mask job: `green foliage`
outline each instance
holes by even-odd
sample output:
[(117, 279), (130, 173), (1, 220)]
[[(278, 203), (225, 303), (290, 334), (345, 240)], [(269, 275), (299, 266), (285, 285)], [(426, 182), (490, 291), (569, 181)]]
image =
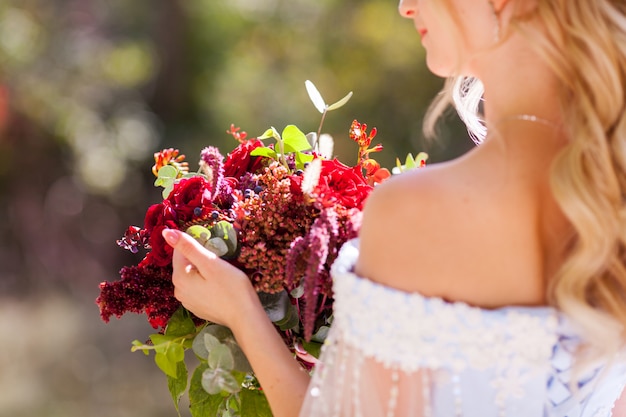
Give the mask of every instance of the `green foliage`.
[(414, 158), (410, 152), (406, 157), (404, 165), (400, 161), (397, 157), (396, 160), (396, 167), (393, 168), (392, 172), (395, 174), (399, 174), (415, 168), (418, 168), (423, 166), (428, 158), (428, 154), (421, 152)]
[(277, 152), (267, 147), (258, 147), (251, 152), (251, 156), (264, 156), (280, 162), (287, 167), (286, 154), (295, 154), (296, 165), (298, 169), (302, 169), (305, 163), (313, 159), (311, 155), (303, 153), (312, 147), (304, 133), (294, 125), (287, 125), (283, 130), (282, 135), (273, 127), (265, 131), (258, 139), (263, 140), (271, 138), (276, 139), (276, 144), (275, 148), (279, 148)]

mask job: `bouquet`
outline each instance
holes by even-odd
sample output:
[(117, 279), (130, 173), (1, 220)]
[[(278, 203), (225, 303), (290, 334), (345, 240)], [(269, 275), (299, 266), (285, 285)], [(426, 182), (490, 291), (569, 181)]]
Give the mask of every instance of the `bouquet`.
[[(375, 185), (392, 175), (369, 155), (383, 149), (381, 144), (370, 147), (377, 131), (355, 120), (349, 128), (349, 137), (358, 144), (358, 160), (356, 166), (348, 166), (332, 158), (332, 138), (320, 134), (326, 113), (344, 105), (353, 93), (328, 106), (313, 84), (307, 80), (306, 88), (315, 106), (323, 116), (317, 132), (306, 135), (294, 125), (289, 125), (280, 133), (273, 127), (257, 138), (248, 138), (246, 133), (232, 124), (228, 132), (239, 144), (225, 158), (216, 147), (208, 147), (201, 151), (198, 172), (191, 172), (184, 155), (174, 148), (155, 153), (155, 185), (163, 187), (163, 201), (148, 208), (143, 227), (130, 226), (117, 245), (136, 253), (146, 249), (146, 256), (136, 265), (122, 268), (119, 281), (101, 283), (97, 302), (104, 322), (128, 312), (144, 313), (157, 332), (146, 342), (134, 340), (132, 351), (142, 350), (147, 356), (153, 350), (156, 364), (167, 376), (169, 390), (178, 412), (180, 398), (188, 390), (192, 416), (271, 416), (269, 406), (247, 361), (228, 328), (201, 320), (182, 307), (175, 298), (171, 278), (172, 249), (164, 240), (161, 233), (164, 228), (183, 230), (192, 236), (206, 248), (232, 263), (247, 274), (258, 294), (266, 312), (295, 356), (306, 369), (313, 369), (332, 320), (333, 297), (329, 270), (343, 243), (357, 236), (364, 202)], [(189, 381), (185, 352), (188, 348), (194, 351), (198, 364)], [(421, 153), (416, 160), (409, 155), (404, 166), (398, 165), (399, 170), (423, 165), (426, 155)]]

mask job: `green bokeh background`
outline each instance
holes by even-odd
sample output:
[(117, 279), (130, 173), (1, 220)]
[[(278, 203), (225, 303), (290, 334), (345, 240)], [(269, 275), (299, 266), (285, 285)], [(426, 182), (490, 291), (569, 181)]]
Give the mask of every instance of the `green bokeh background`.
[(0, 417), (175, 416), (164, 379), (150, 359), (130, 351), (130, 340), (145, 338), (152, 330), (143, 317), (130, 315), (107, 324), (101, 323), (95, 303), (99, 281), (115, 280), (120, 266), (137, 263), (138, 259), (114, 245), (129, 224), (141, 225), (147, 206), (158, 201), (161, 193), (152, 186), (152, 154), (164, 147), (179, 148), (194, 166), (201, 148), (212, 144), (227, 152), (237, 144), (225, 132), (232, 122), (256, 137), (272, 125), (280, 129), (294, 123), (306, 132), (316, 130), (320, 117), (305, 92), (304, 80), (312, 79), (329, 104), (353, 90), (354, 96), (347, 106), (328, 115), (324, 131), (335, 136), (335, 154), (346, 163), (355, 163), (356, 147), (346, 135), (353, 118), (377, 128), (385, 150), (376, 156), (383, 166), (393, 167), (396, 157), (425, 150), (433, 163), (457, 156), (473, 145), (454, 116), (441, 123), (437, 142), (426, 142), (421, 131), (424, 112), (443, 84), (424, 67), (424, 52), (412, 24), (398, 16), (395, 1), (375, 0), (0, 0), (0, 345)]

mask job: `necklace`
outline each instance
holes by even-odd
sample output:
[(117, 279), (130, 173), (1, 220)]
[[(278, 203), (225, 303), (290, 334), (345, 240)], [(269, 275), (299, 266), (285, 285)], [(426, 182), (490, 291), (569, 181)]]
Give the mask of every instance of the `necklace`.
[(551, 128), (556, 129), (560, 128), (560, 124), (544, 118), (542, 118), (532, 114), (514, 114), (503, 118), (497, 123), (493, 127), (495, 128), (504, 122), (511, 120), (520, 120), (535, 123), (541, 124)]

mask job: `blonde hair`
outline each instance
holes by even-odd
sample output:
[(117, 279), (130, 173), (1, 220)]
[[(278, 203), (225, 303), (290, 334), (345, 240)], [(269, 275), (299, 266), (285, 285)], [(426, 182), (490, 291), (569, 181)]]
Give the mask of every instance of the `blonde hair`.
[[(561, 84), (561, 103), (569, 142), (554, 162), (551, 173), (551, 185), (554, 196), (563, 212), (573, 226), (575, 234), (568, 257), (550, 282), (548, 290), (550, 303), (564, 311), (586, 330), (591, 343), (599, 346), (607, 353), (621, 348), (626, 324), (626, 3), (622, 0), (539, 0), (535, 15), (543, 24), (545, 30), (540, 33), (521, 18), (511, 23), (511, 30), (519, 30), (531, 40), (533, 45), (553, 70)], [(477, 142), (487, 133), (478, 112), (478, 96), (482, 96), (482, 84), (470, 78), (455, 78), (447, 81), (443, 91), (433, 103), (426, 118), (425, 133), (433, 134), (437, 117), (452, 103)]]

